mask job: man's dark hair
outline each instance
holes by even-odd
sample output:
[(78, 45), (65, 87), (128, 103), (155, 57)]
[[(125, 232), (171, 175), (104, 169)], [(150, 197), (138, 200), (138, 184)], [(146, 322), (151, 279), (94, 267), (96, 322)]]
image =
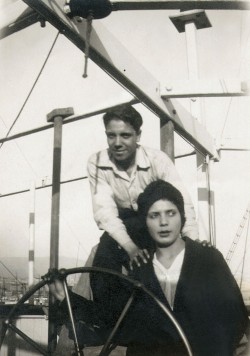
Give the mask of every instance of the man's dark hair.
[(142, 125), (143, 121), (141, 116), (139, 112), (134, 109), (131, 105), (123, 105), (119, 107), (118, 108), (109, 110), (105, 113), (103, 117), (103, 121), (106, 128), (110, 121), (114, 119), (118, 119), (124, 121), (124, 122), (129, 124), (133, 127), (137, 134), (141, 133), (140, 132), (140, 129)]

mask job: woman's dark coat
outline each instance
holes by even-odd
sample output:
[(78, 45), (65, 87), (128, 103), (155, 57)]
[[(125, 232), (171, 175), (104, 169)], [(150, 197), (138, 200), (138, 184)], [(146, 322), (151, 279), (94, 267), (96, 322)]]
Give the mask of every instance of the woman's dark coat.
[[(246, 309), (239, 289), (221, 253), (214, 248), (206, 247), (186, 237), (186, 245), (184, 259), (176, 291), (173, 310), (174, 315), (184, 331), (189, 341), (194, 355), (201, 356), (232, 356), (247, 327), (248, 319)], [(116, 336), (116, 342), (128, 346), (127, 356), (168, 356), (187, 355), (179, 335), (169, 319), (148, 295), (139, 290), (133, 303), (122, 325), (121, 329)], [(91, 311), (97, 316), (105, 323), (104, 334), (114, 325), (131, 293), (131, 285), (110, 275), (107, 285), (103, 285), (103, 300), (105, 307), (105, 315), (102, 315), (103, 303), (100, 310), (96, 305), (91, 305)], [(134, 278), (140, 280), (167, 308), (171, 309), (164, 295), (154, 272), (152, 261), (134, 272)], [(78, 320), (86, 318), (86, 309), (90, 309), (90, 304), (82, 299), (81, 303), (77, 302), (76, 313)]]
[[(206, 247), (186, 237), (186, 246), (184, 259), (174, 301), (173, 313), (184, 331), (188, 339), (194, 354), (200, 356), (227, 356), (232, 355), (247, 328), (248, 319), (246, 309), (239, 289), (221, 253), (214, 248)], [(170, 355), (183, 354), (179, 338), (168, 319), (163, 314), (161, 310), (145, 295), (141, 295), (134, 306), (133, 316), (130, 312), (128, 323), (123, 326), (135, 336), (129, 336), (142, 344), (164, 344), (165, 352), (161, 355)], [(140, 273), (139, 269), (137, 276), (144, 284), (151, 291), (170, 309), (169, 305), (163, 293), (151, 263), (145, 266)], [(169, 342), (167, 335), (172, 335), (173, 342)], [(141, 354), (137, 351), (136, 356)]]

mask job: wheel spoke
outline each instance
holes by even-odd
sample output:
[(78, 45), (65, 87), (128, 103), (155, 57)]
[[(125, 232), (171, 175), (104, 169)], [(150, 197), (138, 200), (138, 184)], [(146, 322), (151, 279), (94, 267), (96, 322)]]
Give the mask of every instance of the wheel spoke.
[(123, 309), (123, 310), (115, 325), (108, 338), (99, 355), (100, 356), (104, 356), (108, 355), (111, 350), (110, 351), (110, 347), (112, 340), (117, 332), (130, 307), (134, 299), (136, 292), (136, 290), (134, 289), (131, 295)]
[(76, 331), (74, 318), (73, 315), (72, 308), (69, 296), (67, 283), (65, 277), (63, 280), (63, 284), (66, 300), (68, 308), (68, 310), (70, 318), (72, 328), (73, 332), (74, 342), (76, 354), (78, 356), (83, 356), (83, 352), (80, 351), (78, 340)]
[(8, 327), (21, 337), (31, 345), (38, 351), (42, 354), (42, 355), (47, 356), (49, 355), (47, 351), (45, 350), (39, 345), (24, 333), (19, 329), (11, 323), (7, 325), (9, 326)]

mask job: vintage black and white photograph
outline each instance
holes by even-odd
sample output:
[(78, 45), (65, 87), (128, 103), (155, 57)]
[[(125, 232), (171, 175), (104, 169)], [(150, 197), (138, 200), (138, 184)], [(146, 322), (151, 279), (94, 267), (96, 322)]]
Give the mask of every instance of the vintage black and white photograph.
[(0, 7), (0, 305), (0, 356), (11, 356), (244, 356), (250, 356), (250, 31), (250, 0), (244, 0), (30, 0), (1, 0)]

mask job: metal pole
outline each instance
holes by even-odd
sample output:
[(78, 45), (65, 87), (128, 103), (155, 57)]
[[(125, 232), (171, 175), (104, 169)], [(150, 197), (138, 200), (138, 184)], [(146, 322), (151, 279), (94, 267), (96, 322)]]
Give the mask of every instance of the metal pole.
[(174, 125), (172, 121), (170, 120), (166, 123), (161, 123), (161, 136), (160, 134), (161, 142), (161, 150), (167, 154), (174, 163)]
[(33, 286), (34, 276), (34, 256), (35, 236), (35, 183), (33, 182), (32, 181), (30, 189), (31, 201), (30, 205), (29, 222), (29, 265), (28, 282), (29, 288), (32, 284)]
[[(52, 191), (52, 198), (51, 221), (51, 228), (50, 251), (50, 269), (58, 269), (59, 241), (59, 225), (60, 203), (60, 187), (61, 165), (61, 158), (62, 136), (62, 130), (63, 118), (67, 117), (74, 114), (73, 108), (68, 108), (64, 109), (54, 109), (51, 113), (47, 115), (47, 121), (54, 121), (54, 137), (53, 160), (53, 168)], [(53, 353), (56, 347), (57, 341), (57, 332), (55, 323), (49, 319), (48, 334), (48, 345), (49, 353)], [(49, 299), (49, 315), (51, 315), (52, 308), (55, 302), (55, 298), (50, 294)]]
[[(211, 242), (211, 230), (209, 218), (208, 194), (207, 187), (207, 178), (206, 171), (207, 167), (205, 163), (205, 157), (197, 151), (197, 158), (196, 165), (197, 163), (198, 205), (199, 231), (199, 235), (202, 240), (205, 236)], [(185, 27), (187, 48), (188, 69), (189, 75), (189, 79), (198, 79), (198, 66), (196, 38), (196, 28), (194, 20), (189, 22), (185, 23)], [(203, 121), (201, 116), (200, 103), (199, 98), (190, 98), (191, 110), (192, 115), (198, 120)]]
[[(198, 79), (199, 76), (198, 71), (198, 59), (196, 41), (196, 26), (194, 21), (190, 21), (190, 22), (185, 23), (186, 43), (187, 55), (187, 59), (189, 78), (191, 80)], [(200, 110), (200, 102), (198, 98), (191, 98), (191, 112), (194, 117), (198, 120), (202, 122), (202, 120)]]
[[(185, 32), (186, 36), (187, 61), (189, 78), (191, 80), (196, 80), (199, 78), (198, 61), (196, 36), (197, 30), (211, 27), (211, 25), (204, 10), (194, 10), (190, 11), (185, 11), (178, 15), (169, 17), (179, 32)], [(197, 195), (196, 202), (199, 224), (199, 235), (201, 239), (207, 238), (211, 243), (211, 229), (209, 217), (209, 213), (211, 208), (209, 205), (209, 194), (208, 189), (209, 183), (207, 180), (208, 176), (206, 172), (207, 167), (204, 155), (200, 154), (197, 150), (196, 155), (197, 179)], [(190, 98), (190, 110), (193, 117), (204, 125), (201, 115), (201, 110), (199, 98)]]
[(58, 263), (59, 241), (59, 230), (60, 196), (60, 186), (61, 164), (61, 155), (62, 133), (62, 122), (63, 120), (61, 116), (54, 117), (54, 142), (53, 165), (53, 169), (52, 192), (52, 200), (51, 223), (51, 230), (50, 253), (50, 268), (58, 268)]

